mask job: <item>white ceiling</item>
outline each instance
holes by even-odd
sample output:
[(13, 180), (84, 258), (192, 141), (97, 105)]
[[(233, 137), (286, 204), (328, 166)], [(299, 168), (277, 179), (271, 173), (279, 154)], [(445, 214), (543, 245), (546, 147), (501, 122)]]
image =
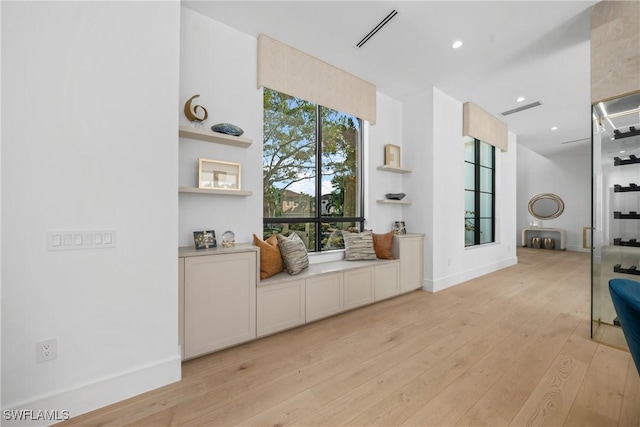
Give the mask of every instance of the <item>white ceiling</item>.
[[(264, 33), (375, 84), (380, 92), (399, 100), (415, 92), (435, 86), (462, 102), (471, 101), (505, 121), (518, 138), (519, 143), (543, 155), (550, 155), (569, 150), (589, 151), (591, 130), (590, 93), (590, 28), (589, 9), (596, 1), (264, 1), (182, 1), (183, 5), (253, 36)], [(354, 46), (394, 8), (399, 13), (360, 49)], [(504, 117), (499, 113), (540, 100), (541, 106)], [(463, 40), (463, 46), (455, 51), (451, 46), (454, 40)], [(526, 98), (521, 104), (515, 101), (520, 95)]]

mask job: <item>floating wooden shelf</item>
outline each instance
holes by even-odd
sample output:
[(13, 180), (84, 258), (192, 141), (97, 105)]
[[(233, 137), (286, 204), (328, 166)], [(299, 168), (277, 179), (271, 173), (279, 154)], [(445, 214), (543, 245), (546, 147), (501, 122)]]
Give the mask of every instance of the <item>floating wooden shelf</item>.
[(381, 199), (376, 201), (378, 202), (376, 203), (387, 204), (394, 204), (405, 205), (409, 205), (412, 203), (409, 201), (401, 200)]
[(244, 148), (249, 147), (252, 143), (251, 139), (234, 136), (212, 131), (206, 128), (198, 129), (200, 128), (193, 128), (186, 126), (179, 126), (179, 136), (181, 137), (208, 142), (228, 145), (240, 147)]
[(179, 187), (179, 193), (187, 193), (209, 195), (239, 196), (244, 197), (253, 195), (251, 191), (232, 190), (212, 189), (207, 189), (192, 187)]
[(411, 170), (402, 168), (399, 168), (391, 166), (383, 165), (384, 166), (379, 166), (375, 169), (388, 172), (398, 173), (403, 174), (412, 172)]

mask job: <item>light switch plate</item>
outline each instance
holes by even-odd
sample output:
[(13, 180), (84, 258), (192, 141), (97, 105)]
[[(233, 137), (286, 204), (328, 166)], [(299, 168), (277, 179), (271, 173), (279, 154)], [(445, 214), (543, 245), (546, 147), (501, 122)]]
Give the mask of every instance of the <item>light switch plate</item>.
[(53, 230), (48, 232), (47, 239), (47, 249), (50, 251), (73, 250), (88, 249), (111, 248), (116, 247), (117, 235), (115, 230), (108, 229), (106, 230)]

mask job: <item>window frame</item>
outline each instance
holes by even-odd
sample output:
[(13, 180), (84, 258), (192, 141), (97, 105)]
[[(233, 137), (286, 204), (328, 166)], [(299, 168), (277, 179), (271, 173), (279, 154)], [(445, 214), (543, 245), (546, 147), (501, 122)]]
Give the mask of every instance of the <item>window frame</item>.
[[(330, 251), (343, 251), (344, 249), (322, 249), (322, 223), (356, 223), (360, 231), (364, 228), (365, 217), (364, 214), (365, 207), (364, 192), (364, 134), (363, 130), (364, 120), (347, 113), (339, 112), (355, 118), (358, 122), (359, 130), (357, 133), (356, 146), (356, 163), (357, 183), (356, 194), (359, 199), (357, 203), (358, 207), (359, 216), (348, 217), (326, 216), (322, 215), (322, 170), (323, 164), (322, 160), (323, 150), (322, 127), (323, 127), (322, 112), (324, 108), (331, 109), (312, 102), (315, 106), (316, 116), (315, 141), (316, 139), (315, 156), (315, 199), (314, 204), (315, 212), (315, 216), (303, 217), (264, 217), (264, 210), (263, 213), (263, 231), (266, 224), (294, 224), (309, 223), (313, 225), (315, 233), (315, 245), (312, 252), (321, 253), (326, 253)], [(263, 90), (274, 90), (265, 87)]]
[[(474, 225), (474, 238), (472, 243), (467, 244), (466, 237), (466, 227), (465, 230), (465, 247), (472, 247), (486, 244), (495, 243), (496, 229), (495, 231), (496, 215), (496, 153), (495, 146), (480, 140), (476, 138), (470, 137), (474, 142), (474, 156), (473, 161), (465, 160), (465, 164), (470, 164), (474, 166), (474, 189), (465, 188), (465, 196), (467, 191), (473, 192), (474, 196), (474, 208), (473, 215), (468, 215), (465, 208), (465, 226), (467, 220), (472, 220)], [(483, 217), (481, 214), (481, 194), (491, 194), (491, 217)], [(482, 143), (488, 145), (491, 150), (491, 167), (482, 165), (481, 152)], [(482, 220), (486, 220), (491, 219), (491, 236), (489, 241), (482, 241), (481, 235), (483, 230), (480, 225)], [(491, 192), (482, 191), (482, 170), (491, 170)]]

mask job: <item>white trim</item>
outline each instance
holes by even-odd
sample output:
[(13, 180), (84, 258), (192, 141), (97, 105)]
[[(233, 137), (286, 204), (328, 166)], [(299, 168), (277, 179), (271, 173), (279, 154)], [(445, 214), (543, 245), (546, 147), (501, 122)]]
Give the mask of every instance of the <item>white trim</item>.
[[(10, 403), (1, 410), (48, 410), (69, 411), (72, 418), (80, 415), (177, 381), (181, 380), (181, 357), (178, 355), (111, 376), (97, 379), (93, 382), (82, 384), (52, 393), (33, 397), (33, 399)], [(20, 426), (29, 426), (50, 425), (47, 421), (31, 422), (21, 421)]]
[(424, 280), (423, 289), (432, 293), (446, 289), (467, 281), (505, 268), (517, 264), (518, 260), (517, 256), (509, 257), (494, 263), (472, 269), (436, 280)]

